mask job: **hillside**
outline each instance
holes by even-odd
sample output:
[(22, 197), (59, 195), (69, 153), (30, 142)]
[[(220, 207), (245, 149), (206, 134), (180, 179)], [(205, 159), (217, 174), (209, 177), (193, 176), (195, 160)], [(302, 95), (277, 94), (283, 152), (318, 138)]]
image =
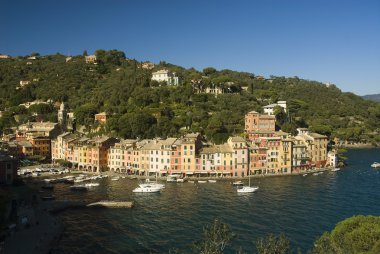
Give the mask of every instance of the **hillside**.
[(377, 102), (380, 102), (380, 94), (370, 94), (372, 95), (368, 95), (362, 96), (364, 99)]
[[(380, 104), (366, 100), (351, 93), (344, 93), (334, 86), (327, 86), (321, 83), (297, 78), (273, 77), (266, 79), (249, 73), (209, 68), (199, 71), (161, 62), (151, 70), (142, 68), (142, 63), (131, 59), (126, 59), (124, 53), (116, 50), (109, 51), (99, 50), (96, 53), (98, 59), (96, 64), (86, 64), (83, 56), (75, 56), (66, 63), (66, 56), (58, 54), (38, 57), (34, 61), (23, 57), (8, 59), (0, 59), (0, 111), (5, 111), (0, 119), (0, 132), (21, 122), (40, 120), (56, 120), (56, 110), (60, 101), (66, 101), (70, 109), (74, 111), (78, 124), (86, 126), (87, 130), (99, 127), (93, 120), (94, 113), (105, 111), (112, 115), (106, 126), (102, 127), (98, 134), (104, 133), (125, 138), (143, 138), (176, 136), (184, 132), (199, 131), (217, 143), (223, 142), (229, 135), (242, 133), (244, 126), (244, 114), (250, 110), (262, 111), (262, 106), (284, 99), (288, 102), (289, 113), (277, 112), (279, 126), (283, 131), (294, 132), (297, 127), (308, 127), (314, 131), (334, 137), (359, 141), (380, 141)], [(167, 86), (151, 80), (151, 72), (165, 68), (176, 72), (181, 81), (178, 87)], [(54, 105), (36, 105), (26, 109), (18, 104), (39, 99), (45, 101), (51, 99)], [(206, 87), (220, 87), (229, 92), (216, 96), (204, 93)], [(20, 84), (20, 80), (31, 81), (25, 87), (16, 89)]]

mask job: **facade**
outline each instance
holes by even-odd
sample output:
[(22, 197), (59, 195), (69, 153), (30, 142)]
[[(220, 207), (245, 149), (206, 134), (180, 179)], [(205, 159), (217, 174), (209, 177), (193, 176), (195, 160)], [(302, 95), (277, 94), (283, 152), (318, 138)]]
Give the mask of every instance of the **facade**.
[(285, 113), (286, 111), (287, 113), (287, 105), (286, 101), (278, 101), (277, 103), (271, 104), (263, 107), (264, 113), (266, 113), (268, 115), (274, 115), (274, 108), (277, 106), (279, 106), (283, 108)]
[(173, 85), (177, 86), (179, 83), (179, 78), (175, 75), (176, 74), (171, 72), (168, 70), (164, 69), (152, 73), (152, 80), (154, 80), (160, 82), (165, 82), (169, 85)]
[(18, 162), (17, 160), (7, 155), (1, 154), (0, 155), (0, 184), (12, 184), (14, 180), (15, 180), (17, 176)]
[(96, 55), (87, 55), (89, 56), (85, 56), (85, 62), (88, 63), (96, 63), (97, 59)]
[(28, 123), (20, 125), (17, 130), (16, 133), (16, 139), (27, 139), (31, 136), (42, 136), (46, 137), (53, 138), (57, 137), (60, 133), (60, 129), (58, 125), (58, 123), (46, 122), (28, 122)]
[(51, 154), (51, 142), (50, 138), (42, 136), (35, 136), (37, 137), (33, 137), (28, 141), (32, 144), (33, 150), (33, 155), (36, 155), (48, 158), (50, 158)]
[(274, 132), (275, 130), (275, 120), (276, 122), (275, 116), (263, 115), (255, 111), (250, 111), (252, 112), (247, 113), (245, 117), (245, 132), (249, 134), (249, 133), (257, 131), (270, 131)]
[(310, 166), (310, 160), (309, 156), (307, 152), (307, 148), (302, 139), (296, 137), (292, 139), (293, 144), (292, 149), (292, 167), (294, 172), (298, 172), (303, 171), (309, 168)]
[(306, 146), (306, 148), (307, 152), (310, 159), (310, 166), (315, 167), (322, 167), (326, 165), (327, 161), (327, 145), (328, 141), (326, 136), (316, 133), (309, 132), (308, 130), (303, 128), (299, 128), (298, 130), (298, 134), (296, 138), (301, 139)]
[(102, 124), (105, 124), (107, 121), (108, 116), (106, 112), (100, 112), (102, 113), (95, 114), (95, 121), (96, 121)]
[(327, 166), (328, 164), (331, 168), (332, 167), (336, 168), (338, 165), (338, 158), (335, 152), (333, 151), (329, 151), (327, 155), (328, 160), (327, 162)]

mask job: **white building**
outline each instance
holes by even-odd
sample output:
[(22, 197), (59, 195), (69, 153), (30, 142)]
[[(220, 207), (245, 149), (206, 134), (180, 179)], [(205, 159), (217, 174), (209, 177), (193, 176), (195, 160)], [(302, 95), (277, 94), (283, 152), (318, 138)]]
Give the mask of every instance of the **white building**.
[(264, 111), (264, 113), (268, 114), (269, 115), (274, 115), (274, 108), (277, 106), (279, 106), (283, 108), (285, 112), (287, 112), (287, 108), (286, 101), (278, 101), (277, 103), (271, 104), (263, 107)]
[(331, 151), (329, 151), (327, 155), (327, 164), (334, 168), (337, 167), (338, 163), (338, 158), (335, 152)]
[(152, 73), (152, 80), (154, 80), (160, 82), (165, 82), (169, 85), (177, 85), (179, 84), (179, 80), (177, 76), (176, 76), (174, 72), (169, 72), (168, 70), (164, 69)]

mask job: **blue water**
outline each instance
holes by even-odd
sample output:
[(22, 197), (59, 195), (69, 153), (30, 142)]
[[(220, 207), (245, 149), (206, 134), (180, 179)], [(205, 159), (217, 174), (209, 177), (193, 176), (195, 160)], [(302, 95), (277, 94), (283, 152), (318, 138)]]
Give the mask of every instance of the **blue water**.
[(349, 150), (347, 154), (349, 166), (337, 172), (327, 172), (322, 175), (252, 178), (252, 183), (260, 187), (259, 192), (248, 194), (238, 194), (229, 181), (201, 184), (184, 183), (180, 184), (166, 184), (165, 190), (158, 194), (136, 194), (131, 191), (138, 185), (136, 180), (122, 179), (118, 181), (102, 180), (100, 186), (86, 193), (71, 192), (66, 184), (56, 184), (55, 195), (60, 199), (95, 201), (102, 200), (119, 200), (134, 201), (136, 205), (133, 209), (84, 209), (67, 211), (59, 215), (66, 227), (63, 237), (59, 244), (59, 253), (168, 253), (169, 249), (177, 248), (186, 254), (191, 248), (192, 242), (201, 239), (202, 228), (216, 218), (230, 224), (232, 231), (238, 235), (226, 253), (235, 253), (235, 249), (241, 246), (248, 254), (253, 252), (255, 239), (266, 234), (284, 232), (291, 241), (292, 248), (299, 248), (304, 252), (310, 249), (315, 239), (325, 231), (333, 229), (336, 223), (348, 217), (359, 214), (368, 215), (380, 215), (380, 170), (371, 169), (370, 165), (375, 161), (380, 161), (380, 149), (364, 149), (362, 150)]

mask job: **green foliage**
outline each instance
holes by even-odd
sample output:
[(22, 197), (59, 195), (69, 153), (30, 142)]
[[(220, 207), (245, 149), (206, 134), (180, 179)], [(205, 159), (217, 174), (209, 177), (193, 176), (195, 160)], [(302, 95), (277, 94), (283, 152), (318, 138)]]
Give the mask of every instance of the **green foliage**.
[[(254, 74), (229, 70), (217, 70), (209, 66), (200, 72), (193, 68), (187, 69), (162, 61), (156, 67), (154, 71), (164, 68), (176, 72), (182, 83), (177, 87), (170, 87), (151, 80), (152, 70), (141, 69), (141, 63), (126, 58), (124, 52), (113, 50), (96, 50), (97, 64), (86, 64), (82, 55), (72, 57), (70, 61), (66, 63), (66, 57), (60, 54), (39, 57), (28, 64), (29, 60), (23, 58), (1, 59), (0, 64), (0, 110), (5, 111), (0, 119), (0, 131), (16, 125), (15, 115), (19, 123), (36, 120), (56, 120), (57, 107), (42, 105), (32, 106), (28, 111), (18, 104), (36, 100), (66, 101), (69, 107), (75, 114), (79, 125), (94, 127), (94, 114), (105, 111), (110, 114), (109, 120), (102, 132), (121, 137), (130, 137), (177, 136), (185, 132), (200, 132), (214, 143), (223, 143), (231, 135), (236, 135), (244, 132), (244, 115), (251, 110), (261, 111), (263, 106), (281, 100), (287, 100), (287, 113), (276, 112), (278, 127), (285, 131), (295, 134), (297, 127), (309, 127), (313, 131), (347, 140), (376, 142), (380, 142), (380, 103), (366, 101), (351, 93), (343, 93), (334, 86), (327, 87), (321, 83), (297, 78), (271, 77), (271, 80), (257, 79)], [(195, 93), (194, 88), (204, 91), (207, 87), (219, 87), (230, 93), (220, 95), (202, 94)], [(30, 80), (30, 84), (22, 89), (15, 90), (21, 80)], [(133, 124), (130, 119), (141, 120), (142, 123)], [(248, 87), (248, 92), (242, 91), (241, 86)]]
[(347, 254), (352, 253), (380, 253), (380, 217), (372, 216), (354, 216), (338, 223), (331, 233), (325, 232), (320, 238), (316, 240), (312, 253), (318, 254), (327, 253)]
[(206, 226), (203, 230), (203, 238), (199, 241), (195, 242), (193, 245), (193, 249), (194, 253), (203, 254), (222, 254), (225, 248), (230, 245), (233, 240), (236, 236), (231, 230), (229, 226), (216, 218), (212, 224)]
[(281, 235), (277, 236), (270, 234), (270, 235), (263, 237), (258, 238), (256, 241), (256, 249), (258, 254), (286, 254), (291, 253), (290, 241), (289, 240), (284, 234), (279, 234)]

